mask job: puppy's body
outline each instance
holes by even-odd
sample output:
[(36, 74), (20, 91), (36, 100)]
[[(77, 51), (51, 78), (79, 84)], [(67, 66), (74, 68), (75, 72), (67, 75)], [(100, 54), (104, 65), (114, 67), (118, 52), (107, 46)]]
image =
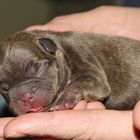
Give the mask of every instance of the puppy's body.
[[(71, 109), (79, 100), (83, 99), (90, 101), (98, 100), (103, 101), (107, 108), (118, 109), (132, 109), (137, 101), (140, 99), (140, 57), (140, 42), (132, 39), (121, 37), (110, 37), (102, 35), (85, 33), (80, 33), (66, 32), (62, 33), (46, 31), (34, 31), (30, 32), (19, 32), (9, 37), (1, 43), (1, 65), (0, 70), (1, 92), (9, 104), (10, 107), (17, 115), (29, 112), (44, 111), (60, 109)], [(9, 89), (3, 90), (4, 85), (8, 86)]]

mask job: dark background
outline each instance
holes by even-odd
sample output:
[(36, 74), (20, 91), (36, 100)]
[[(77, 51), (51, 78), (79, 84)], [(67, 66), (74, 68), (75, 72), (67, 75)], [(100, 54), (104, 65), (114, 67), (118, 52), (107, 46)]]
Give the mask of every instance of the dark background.
[[(72, 13), (77, 12), (85, 11), (91, 9), (100, 5), (109, 4), (120, 5), (124, 3), (123, 0), (0, 0), (0, 40), (12, 33), (17, 31), (22, 30), (31, 25), (40, 24), (46, 23), (48, 21), (54, 17), (60, 15)], [(140, 1), (138, 0), (131, 0), (132, 2), (136, 1)]]

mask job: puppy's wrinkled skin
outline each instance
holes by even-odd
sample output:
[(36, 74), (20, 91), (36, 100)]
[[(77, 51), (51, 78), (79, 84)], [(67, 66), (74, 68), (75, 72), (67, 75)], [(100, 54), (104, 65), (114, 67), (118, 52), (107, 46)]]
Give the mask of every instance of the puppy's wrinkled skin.
[(107, 108), (124, 110), (133, 108), (135, 104), (140, 98), (140, 42), (132, 39), (121, 37), (110, 37), (102, 35), (85, 33), (81, 33), (65, 32), (61, 33), (48, 31), (32, 31), (28, 32), (21, 32), (13, 34), (0, 43), (0, 92), (4, 97), (11, 110), (17, 115), (31, 112), (48, 111), (73, 108), (78, 101), (82, 99), (88, 101), (92, 101), (96, 100), (103, 101)]

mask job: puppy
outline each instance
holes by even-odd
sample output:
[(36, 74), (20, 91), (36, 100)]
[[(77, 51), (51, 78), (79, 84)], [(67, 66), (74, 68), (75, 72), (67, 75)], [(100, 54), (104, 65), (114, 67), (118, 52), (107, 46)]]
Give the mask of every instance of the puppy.
[(111, 37), (103, 35), (88, 33), (65, 32), (39, 31), (28, 31), (30, 32), (22, 31), (14, 34), (8, 37), (0, 43), (0, 92), (5, 99), (10, 109), (14, 114), (18, 115), (31, 112), (41, 112), (65, 109), (71, 109), (82, 99), (88, 102), (97, 100), (103, 102), (108, 109), (127, 110), (132, 109), (136, 103), (140, 98), (140, 42), (129, 38), (113, 36)]

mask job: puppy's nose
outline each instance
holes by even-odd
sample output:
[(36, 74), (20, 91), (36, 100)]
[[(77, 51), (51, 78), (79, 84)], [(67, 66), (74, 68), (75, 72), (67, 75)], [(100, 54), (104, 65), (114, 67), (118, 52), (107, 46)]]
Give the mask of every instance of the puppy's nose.
[(41, 111), (41, 110), (43, 107), (43, 102), (40, 100), (39, 100), (37, 96), (36, 96), (32, 93), (27, 92), (27, 93), (22, 94), (21, 98), (18, 100), (18, 107), (23, 111), (27, 113), (30, 112), (36, 112)]
[(32, 112), (38, 112), (43, 110), (44, 108), (47, 109), (48, 105), (52, 102), (54, 95), (53, 97), (51, 93), (50, 95), (48, 89), (40, 87), (37, 86), (39, 85), (35, 82), (30, 80), (31, 81), (25, 82), (23, 83), (18, 85), (12, 89), (10, 91), (11, 111), (12, 109), (14, 113), (19, 115), (22, 114)]
[(30, 92), (23, 94), (20, 100), (24, 102), (33, 102), (33, 93), (28, 93)]
[[(41, 100), (40, 99), (38, 96), (34, 95), (34, 93), (30, 93), (29, 92), (22, 94), (22, 95), (19, 99), (19, 101), (23, 103), (23, 105), (35, 108), (35, 107), (42, 106), (43, 105), (43, 101)], [(42, 102), (41, 103), (41, 101), (42, 101)]]

